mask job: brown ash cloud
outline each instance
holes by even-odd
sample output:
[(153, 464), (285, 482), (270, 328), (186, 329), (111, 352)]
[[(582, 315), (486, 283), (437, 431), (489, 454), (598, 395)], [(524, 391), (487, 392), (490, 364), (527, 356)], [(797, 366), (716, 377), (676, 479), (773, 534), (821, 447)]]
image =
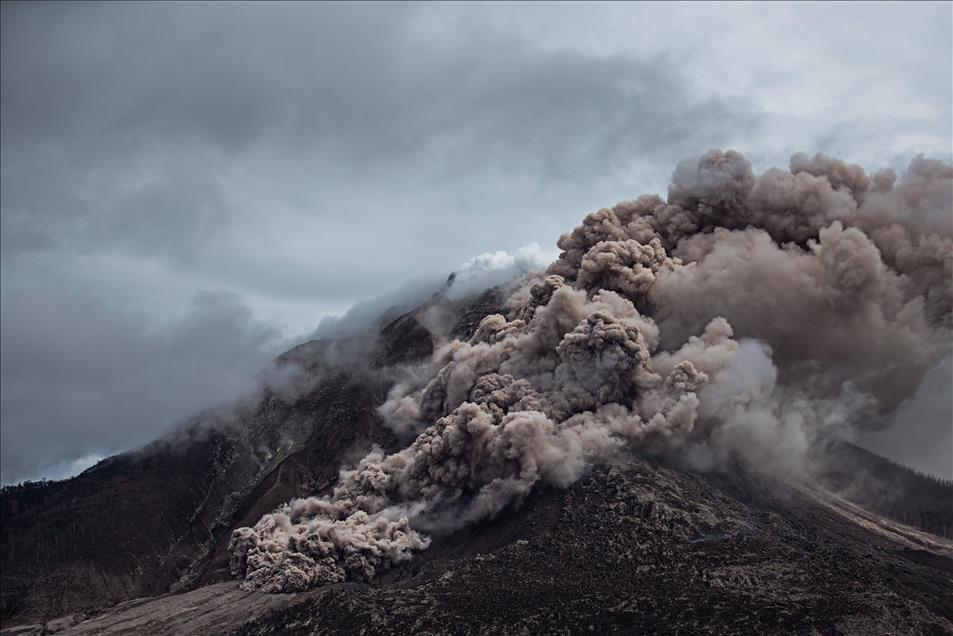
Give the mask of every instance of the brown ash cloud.
[(291, 592), (343, 580), (365, 580), (429, 547), (431, 535), (490, 518), (521, 501), (538, 485), (568, 487), (594, 464), (610, 462), (629, 451), (672, 453), (699, 469), (717, 469), (738, 461), (781, 477), (801, 478), (809, 471), (812, 445), (832, 435), (843, 436), (890, 421), (888, 415), (914, 394), (924, 375), (950, 353), (953, 307), (953, 167), (918, 157), (900, 177), (888, 170), (867, 174), (861, 167), (822, 155), (794, 155), (788, 170), (771, 169), (757, 176), (741, 153), (713, 151), (677, 165), (666, 200), (651, 194), (595, 212), (557, 242), (561, 253), (545, 272), (523, 276), (509, 298), (507, 315), (488, 315), (467, 342), (436, 333), (433, 359), (405, 371), (379, 409), (386, 423), (410, 443), (394, 454), (375, 449), (355, 466), (345, 469), (331, 494), (295, 500), (262, 518), (254, 527), (235, 530), (231, 545), (233, 573), (250, 589)]

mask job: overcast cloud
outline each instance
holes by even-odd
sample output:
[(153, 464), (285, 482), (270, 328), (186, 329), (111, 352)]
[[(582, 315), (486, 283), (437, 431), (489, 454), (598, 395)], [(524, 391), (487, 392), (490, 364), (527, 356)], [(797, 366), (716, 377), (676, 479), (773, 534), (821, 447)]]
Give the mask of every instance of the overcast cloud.
[(176, 420), (232, 394), (271, 356), (359, 300), (392, 292), (406, 281), (439, 278), (478, 255), (537, 243), (547, 250), (587, 212), (646, 191), (663, 191), (676, 161), (717, 146), (740, 149), (760, 169), (785, 164), (793, 151), (824, 152), (872, 167), (902, 166), (916, 153), (951, 159), (951, 10), (949, 4), (742, 5), (446, 4), (2, 4), (2, 145), (0, 149), (0, 260), (2, 264), (2, 480), (66, 475), (96, 458), (149, 440)]

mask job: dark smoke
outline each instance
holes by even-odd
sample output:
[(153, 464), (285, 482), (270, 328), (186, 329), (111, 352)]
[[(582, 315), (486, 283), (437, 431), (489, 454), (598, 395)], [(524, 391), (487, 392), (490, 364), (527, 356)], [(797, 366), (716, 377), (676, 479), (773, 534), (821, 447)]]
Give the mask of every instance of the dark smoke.
[(676, 453), (699, 468), (716, 468), (734, 460), (784, 476), (802, 476), (810, 463), (810, 449), (817, 440), (887, 423), (889, 413), (914, 393), (925, 372), (950, 352), (953, 320), (953, 167), (918, 157), (899, 181), (891, 171), (867, 175), (861, 167), (823, 156), (794, 155), (788, 171), (772, 169), (757, 177), (740, 153), (713, 151), (677, 166), (666, 200), (650, 194), (591, 214), (557, 243), (562, 252), (546, 272), (528, 276), (508, 300), (509, 316), (488, 315), (468, 342), (436, 337), (434, 358), (396, 384), (380, 410), (387, 423), (413, 443), (391, 455), (376, 449), (342, 475), (331, 495), (292, 501), (249, 528), (236, 529), (231, 545), (233, 571), (248, 588), (290, 592), (346, 579), (365, 580), (429, 545), (427, 534), (492, 517), (505, 507), (519, 503), (537, 483), (566, 487), (593, 464), (610, 460), (629, 449)]

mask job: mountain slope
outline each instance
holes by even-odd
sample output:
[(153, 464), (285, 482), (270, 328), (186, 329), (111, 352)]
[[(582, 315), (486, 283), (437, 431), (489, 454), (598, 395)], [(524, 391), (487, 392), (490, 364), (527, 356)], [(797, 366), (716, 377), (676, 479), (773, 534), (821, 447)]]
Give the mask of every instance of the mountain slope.
[[(657, 458), (636, 457), (614, 466), (597, 468), (567, 490), (540, 489), (520, 508), (492, 521), (437, 539), (431, 548), (369, 584), (338, 584), (294, 596), (239, 592), (228, 574), (227, 544), (233, 528), (251, 524), (289, 498), (328, 491), (342, 462), (375, 443), (392, 450), (397, 442), (376, 413), (390, 380), (372, 369), (427, 357), (432, 349), (429, 332), (420, 325), (423, 308), (389, 322), (363, 359), (374, 361), (370, 370), (348, 366), (349, 344), (313, 341), (288, 352), (278, 362), (303, 368), (305, 381), (291, 390), (268, 389), (235, 411), (206, 413), (182, 430), (180, 437), (110, 459), (69, 481), (3, 490), (3, 625), (36, 623), (79, 611), (93, 617), (71, 628), (76, 633), (209, 633), (289, 633), (447, 631), (488, 632), (586, 630), (750, 631), (946, 633), (953, 628), (953, 547), (950, 542), (864, 514), (816, 486), (779, 484), (742, 472), (702, 474)], [(484, 316), (499, 311), (500, 299), (491, 293), (456, 308), (452, 333), (467, 338)], [(928, 529), (948, 528), (942, 502), (953, 500), (950, 484), (932, 483)], [(857, 451), (855, 460), (885, 480), (895, 476), (878, 457)], [(827, 483), (858, 496), (865, 491), (834, 476)], [(921, 488), (926, 481), (912, 474), (904, 488)], [(169, 592), (180, 592), (157, 600), (129, 600)]]
[(206, 633), (210, 631), (235, 634), (388, 633), (568, 633), (644, 632), (687, 633), (896, 633), (945, 634), (953, 630), (953, 542), (935, 538), (913, 551), (907, 538), (890, 531), (872, 531), (843, 512), (844, 501), (809, 486), (785, 486), (743, 473), (717, 476), (696, 473), (648, 458), (634, 459), (614, 466), (599, 468), (567, 490), (540, 490), (522, 507), (497, 520), (443, 538), (412, 562), (372, 584), (338, 584), (295, 595), (239, 592), (232, 582), (106, 612), (63, 633)]
[[(392, 443), (394, 436), (381, 426), (375, 409), (387, 388), (367, 373), (358, 378), (344, 370), (330, 367), (322, 360), (333, 357), (334, 343), (312, 341), (282, 355), (278, 365), (301, 364), (307, 382), (291, 391), (266, 390), (234, 411), (206, 412), (180, 429), (177, 434), (139, 450), (113, 457), (70, 480), (4, 488), (0, 500), (2, 523), (3, 617), (53, 616), (70, 610), (87, 609), (228, 577), (228, 555), (224, 553), (232, 527), (249, 523), (293, 496), (302, 496), (335, 480), (341, 460), (356, 447)], [(415, 320), (390, 326), (391, 359), (398, 360), (402, 349), (411, 356), (429, 354), (429, 335), (423, 344)]]
[(595, 471), (566, 492), (543, 492), (524, 509), (490, 526), (477, 528), (433, 547), (432, 555), (390, 576), (384, 585), (357, 589), (334, 589), (286, 609), (280, 609), (235, 630), (247, 634), (356, 631), (365, 626), (383, 633), (462, 631), (471, 633), (564, 632), (766, 633), (785, 632), (949, 633), (953, 628), (953, 543), (939, 540), (931, 543), (932, 562), (922, 562), (894, 538), (869, 532), (815, 499), (813, 494), (747, 476), (713, 477), (643, 459)]

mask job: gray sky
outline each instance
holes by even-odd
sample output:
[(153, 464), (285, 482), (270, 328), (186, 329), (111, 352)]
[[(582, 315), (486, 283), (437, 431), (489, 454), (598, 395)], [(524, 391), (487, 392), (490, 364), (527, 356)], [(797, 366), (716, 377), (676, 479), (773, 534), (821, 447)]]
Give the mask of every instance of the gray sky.
[(760, 169), (782, 164), (796, 151), (823, 152), (873, 168), (903, 166), (915, 154), (951, 159), (951, 4), (932, 4), (418, 4), (2, 4), (2, 163), (0, 244), (2, 264), (2, 481), (70, 474), (97, 457), (148, 441), (176, 419), (234, 395), (269, 356), (360, 299), (391, 292), (407, 280), (442, 276), (475, 255), (537, 243), (546, 251), (587, 212), (648, 191), (664, 191), (675, 162), (717, 146), (739, 149)]

